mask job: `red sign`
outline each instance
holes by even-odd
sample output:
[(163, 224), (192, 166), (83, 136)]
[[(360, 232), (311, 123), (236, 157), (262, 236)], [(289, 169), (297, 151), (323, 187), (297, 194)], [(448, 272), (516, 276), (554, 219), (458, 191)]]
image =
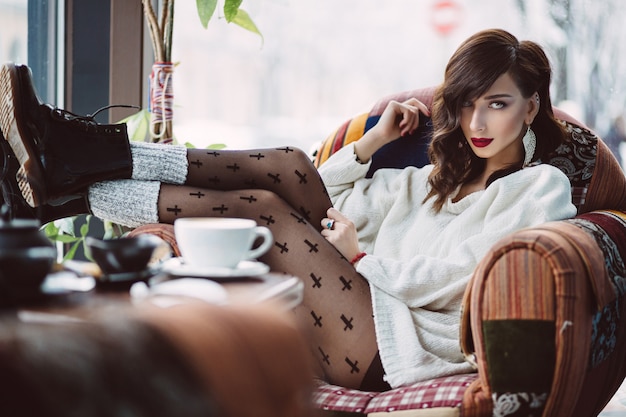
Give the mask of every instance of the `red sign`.
[(459, 26), (463, 16), (463, 9), (459, 4), (451, 0), (439, 0), (432, 5), (432, 22), (434, 27), (437, 32), (443, 35), (447, 35)]

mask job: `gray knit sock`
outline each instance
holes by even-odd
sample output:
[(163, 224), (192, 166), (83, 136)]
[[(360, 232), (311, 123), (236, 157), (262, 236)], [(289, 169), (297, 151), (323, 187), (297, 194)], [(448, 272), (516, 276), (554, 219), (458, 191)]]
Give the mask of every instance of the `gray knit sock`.
[(96, 183), (89, 187), (88, 194), (89, 204), (92, 212), (96, 217), (133, 228), (146, 224), (158, 222), (158, 210), (157, 205), (161, 183), (157, 181), (116, 180)]
[(130, 148), (133, 161), (133, 166), (132, 179), (151, 181), (158, 181), (173, 184), (183, 184), (186, 179), (188, 171), (187, 148), (181, 145), (166, 145), (164, 144), (130, 141)]

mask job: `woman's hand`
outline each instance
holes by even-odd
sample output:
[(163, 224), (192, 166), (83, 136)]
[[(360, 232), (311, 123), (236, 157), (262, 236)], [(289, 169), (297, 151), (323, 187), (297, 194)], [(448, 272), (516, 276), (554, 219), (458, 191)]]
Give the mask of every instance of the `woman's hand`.
[(379, 136), (388, 143), (400, 137), (408, 135), (414, 132), (417, 128), (419, 124), (419, 114), (420, 112), (428, 116), (430, 115), (429, 109), (421, 102), (414, 97), (401, 103), (396, 101), (390, 101), (383, 112), (379, 121), (372, 129)]
[(321, 224), (323, 228), (321, 233), (346, 259), (350, 260), (354, 258), (360, 251), (358, 243), (358, 239), (355, 225), (345, 216), (341, 212), (334, 208), (330, 208), (327, 212), (327, 218), (322, 219)]
[(370, 129), (359, 141), (355, 143), (355, 152), (359, 159), (364, 162), (368, 161), (375, 152), (383, 146), (399, 138), (413, 133), (419, 125), (419, 112), (430, 117), (430, 112), (426, 105), (415, 98), (412, 98), (401, 103), (396, 101), (390, 101), (381, 116), (377, 124)]

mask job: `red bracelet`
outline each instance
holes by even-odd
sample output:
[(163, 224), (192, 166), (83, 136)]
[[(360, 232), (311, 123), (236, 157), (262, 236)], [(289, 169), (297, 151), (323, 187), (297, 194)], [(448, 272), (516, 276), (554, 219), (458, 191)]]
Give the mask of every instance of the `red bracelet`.
[(365, 256), (368, 255), (364, 252), (361, 252), (359, 253), (349, 262), (353, 265), (360, 260)]

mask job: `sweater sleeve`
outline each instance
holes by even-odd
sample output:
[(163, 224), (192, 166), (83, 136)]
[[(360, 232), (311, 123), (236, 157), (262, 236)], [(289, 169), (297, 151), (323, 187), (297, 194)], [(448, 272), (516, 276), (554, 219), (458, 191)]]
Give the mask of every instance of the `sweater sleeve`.
[(354, 143), (350, 143), (342, 148), (331, 156), (326, 162), (319, 167), (319, 172), (329, 193), (331, 200), (335, 201), (341, 194), (350, 194), (354, 187), (354, 183), (359, 180), (364, 178), (370, 168), (371, 162), (363, 163), (357, 162), (354, 150)]
[(562, 172), (548, 164), (526, 169), (494, 181), (475, 202), (442, 228), (441, 236), (419, 237), (423, 239), (432, 239), (433, 245), (440, 246), (433, 252), (437, 255), (418, 254), (408, 261), (404, 261), (372, 255), (365, 256), (357, 265), (357, 270), (374, 286), (412, 308), (445, 309), (460, 297), (477, 264), (497, 241), (514, 231), (546, 222), (573, 217), (577, 212), (571, 201), (570, 183)]
[[(421, 182), (425, 183), (428, 170), (414, 168), (400, 169), (394, 169), (386, 168), (377, 170), (373, 178), (365, 178), (371, 164), (371, 160), (364, 164), (357, 162), (354, 150), (354, 144), (348, 144), (333, 155), (320, 167), (319, 171), (334, 206), (350, 219), (355, 225), (358, 233), (361, 250), (370, 250), (376, 239), (380, 226), (399, 193), (408, 193), (410, 188), (407, 184), (410, 180)], [(423, 199), (423, 194), (413, 196), (416, 201)]]

